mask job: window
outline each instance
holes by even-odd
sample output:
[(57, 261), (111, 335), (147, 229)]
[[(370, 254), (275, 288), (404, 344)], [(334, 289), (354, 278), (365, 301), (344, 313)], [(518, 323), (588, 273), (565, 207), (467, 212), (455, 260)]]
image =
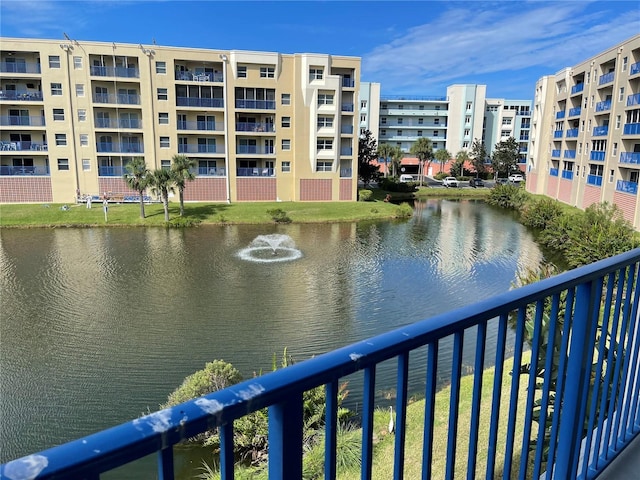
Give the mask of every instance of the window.
[(382, 129), (384, 130), (380, 130), (380, 135), (382, 136), (386, 136), (386, 130)]
[(424, 119), (423, 118), (419, 118), (418, 120), (418, 124), (421, 125), (425, 124), (424, 123)]
[(169, 148), (170, 146), (170, 138), (167, 136), (161, 136), (160, 139), (160, 148)]
[(613, 143), (612, 152), (612, 156), (614, 156), (614, 158), (617, 154), (618, 145), (617, 143)]
[(403, 123), (403, 117), (402, 119), (401, 117), (397, 119), (397, 123), (398, 125), (402, 125)]
[(162, 61), (157, 61), (155, 62), (156, 68), (156, 73), (159, 74), (166, 74), (167, 72), (166, 66), (166, 62)]
[(333, 147), (333, 140), (331, 139), (318, 139), (317, 142), (317, 150), (331, 150)]
[(593, 108), (594, 104), (594, 95), (592, 95), (590, 101), (590, 107)]
[(284, 94), (281, 94), (281, 104), (284, 105), (290, 105), (291, 100), (290, 98), (290, 94), (286, 93), (282, 93)]
[(55, 56), (51, 55), (47, 58), (49, 58), (49, 68), (60, 68), (61, 66), (60, 60), (60, 56)]
[(166, 88), (158, 88), (157, 91), (157, 99), (160, 100), (168, 100), (168, 89)]
[(440, 119), (439, 118), (435, 118), (434, 121), (434, 125), (439, 125), (440, 121)]
[(321, 68), (315, 67), (311, 67), (309, 71), (309, 81), (320, 80), (324, 79), (323, 78), (323, 69)]
[(291, 143), (290, 139), (282, 139), (281, 148), (283, 150), (290, 150), (291, 144)]
[(161, 160), (161, 169), (164, 170), (170, 170), (171, 166), (171, 161), (169, 160)]
[(577, 154), (579, 154), (579, 156), (582, 152), (582, 142), (579, 142), (578, 145)]
[(585, 126), (585, 121), (583, 120), (582, 119), (581, 124), (580, 131), (583, 132), (584, 132)]
[(386, 125), (387, 121), (387, 118), (386, 117), (382, 117), (381, 119), (381, 123), (382, 125)]
[(419, 105), (419, 110), (424, 110), (424, 105)]
[(333, 105), (333, 94), (319, 94), (318, 97), (318, 105)]
[(610, 170), (609, 181), (609, 183), (612, 183), (614, 179), (614, 170)]
[(78, 56), (74, 56), (73, 59), (73, 61), (74, 69), (79, 70), (83, 68), (83, 64), (82, 57)]
[(467, 102), (466, 105), (466, 109), (467, 111), (471, 111), (472, 107), (472, 102)]
[(245, 66), (238, 66), (237, 69), (237, 74), (238, 78), (246, 78), (247, 76), (247, 67)]
[(290, 172), (291, 170), (291, 163), (288, 161), (283, 161), (281, 167), (282, 172)]
[(316, 165), (316, 171), (319, 172), (330, 172), (332, 169), (332, 162), (330, 161), (318, 161)]
[(282, 117), (281, 120), (281, 126), (284, 128), (289, 128), (291, 123), (291, 121), (290, 117), (286, 116), (288, 117)]
[(590, 80), (590, 72), (587, 72), (586, 77), (586, 82), (584, 83), (589, 84)]
[(417, 132), (417, 136), (420, 137), (423, 135), (423, 131), (422, 130), (418, 130)]
[(165, 112), (159, 112), (158, 117), (158, 123), (161, 124), (169, 124), (169, 113)]
[(468, 141), (464, 141), (462, 146), (463, 148), (467, 148), (469, 147), (469, 143)]
[(77, 114), (78, 112), (78, 121), (82, 122), (86, 121), (86, 109), (78, 109)]
[(367, 118), (366, 115), (361, 115), (360, 117), (360, 121), (361, 123), (365, 123)]
[(82, 84), (76, 84), (75, 88), (77, 97), (84, 97), (85, 94), (84, 89), (84, 85)]
[(260, 67), (260, 77), (263, 78), (274, 78), (275, 76), (275, 68), (273, 67)]
[(85, 158), (83, 159), (82, 160), (82, 167), (83, 171), (89, 171), (91, 170), (91, 166), (90, 159)]
[(438, 136), (438, 131), (433, 131), (433, 136), (436, 137)]
[(62, 84), (60, 83), (51, 83), (51, 95), (56, 96), (60, 96), (63, 94), (62, 91)]
[(501, 132), (501, 136), (504, 137), (509, 137), (510, 135), (510, 131), (506, 130), (502, 130)]
[(54, 108), (53, 111), (53, 119), (56, 121), (64, 121), (64, 109), (58, 108)]
[(318, 128), (327, 127), (333, 127), (333, 117), (325, 116), (319, 116), (317, 120), (317, 126)]
[(80, 145), (83, 146), (88, 146), (89, 144), (89, 138), (87, 134), (80, 134)]
[(61, 158), (57, 160), (58, 168), (59, 171), (68, 171), (69, 169), (69, 163), (68, 159), (64, 158)]
[(628, 61), (628, 57), (624, 57), (623, 59), (622, 66), (622, 71), (626, 71), (627, 69)]
[(66, 146), (67, 144), (66, 138), (66, 134), (55, 134), (55, 138), (56, 146)]
[(367, 107), (367, 101), (361, 101), (361, 103), (360, 108), (362, 109), (366, 109)]
[(623, 101), (624, 97), (624, 87), (620, 87), (619, 92), (619, 96), (618, 101)]
[(465, 129), (464, 132), (464, 136), (469, 136), (470, 134), (470, 129)]
[(402, 130), (397, 130), (396, 135), (398, 136), (402, 136)]
[(616, 116), (615, 129), (620, 129), (621, 125), (621, 115), (618, 115)]
[[(502, 121), (502, 125), (511, 125), (512, 123), (512, 119), (510, 118), (503, 118)], [(470, 117), (467, 117), (468, 121), (465, 123), (470, 123)]]

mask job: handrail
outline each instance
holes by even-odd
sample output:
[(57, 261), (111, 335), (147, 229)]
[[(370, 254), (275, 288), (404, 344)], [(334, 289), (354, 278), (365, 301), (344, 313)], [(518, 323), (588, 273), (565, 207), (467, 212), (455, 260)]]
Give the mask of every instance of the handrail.
[[(507, 417), (505, 472), (511, 472), (512, 460), (520, 457), (519, 478), (525, 478), (530, 461), (533, 465), (535, 478), (544, 472), (544, 467), (553, 468), (555, 479), (594, 478), (640, 433), (640, 395), (635, 387), (640, 381), (640, 272), (640, 248), (426, 319), (291, 366), (86, 437), (0, 466), (0, 476), (16, 478), (29, 472), (31, 478), (65, 478), (81, 476), (98, 479), (100, 474), (157, 451), (159, 478), (173, 478), (173, 445), (214, 427), (221, 427), (221, 479), (233, 479), (233, 421), (254, 411), (269, 407), (269, 479), (302, 478), (302, 392), (325, 384), (327, 395), (326, 412), (325, 469), (328, 478), (335, 478), (337, 389), (339, 379), (359, 371), (364, 371), (362, 465), (362, 478), (370, 478), (372, 459), (373, 416), (376, 366), (384, 361), (398, 358), (394, 476), (400, 479), (404, 461), (404, 436), (406, 421), (408, 354), (418, 348), (427, 346), (426, 364), (427, 380), (425, 404), (423, 476), (430, 477), (438, 353), (439, 341), (453, 336), (449, 434), (446, 452), (447, 478), (452, 478), (455, 464), (458, 418), (463, 336), (471, 329), (477, 332), (471, 426), (472, 439), (468, 451), (467, 467), (475, 472), (481, 389), (488, 328), (497, 328), (496, 363), (486, 470), (488, 479), (495, 475), (499, 416)], [(508, 318), (516, 318), (513, 373), (509, 395), (510, 405), (501, 411), (500, 403)], [(543, 451), (543, 437), (532, 432), (534, 401), (541, 402), (542, 423), (549, 419), (549, 451)], [(518, 404), (525, 404), (524, 434), (520, 439), (515, 432)], [(530, 346), (534, 368), (527, 370), (522, 356), (528, 342)], [(559, 370), (555, 390), (549, 389), (552, 360)], [(555, 395), (556, 408), (550, 408), (550, 393)], [(534, 326), (527, 340), (525, 324)], [(544, 348), (547, 331), (550, 356)], [(546, 385), (540, 393), (537, 382)], [(526, 403), (518, 402), (524, 394)]]

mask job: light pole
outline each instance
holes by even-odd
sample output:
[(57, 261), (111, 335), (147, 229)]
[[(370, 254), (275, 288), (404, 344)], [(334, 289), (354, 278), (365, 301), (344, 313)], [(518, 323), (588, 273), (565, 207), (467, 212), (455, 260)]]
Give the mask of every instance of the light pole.
[(228, 57), (224, 54), (220, 54), (219, 57), (223, 63), (223, 100), (224, 122), (225, 152), (225, 166), (227, 194), (227, 203), (230, 203), (230, 184), (231, 186), (230, 177), (229, 152), (228, 113), (227, 77), (227, 67)]

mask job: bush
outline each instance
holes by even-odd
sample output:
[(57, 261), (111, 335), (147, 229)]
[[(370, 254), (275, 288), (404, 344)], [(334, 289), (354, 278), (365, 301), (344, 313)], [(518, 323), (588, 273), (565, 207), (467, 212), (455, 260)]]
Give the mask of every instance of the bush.
[(267, 210), (267, 214), (271, 216), (273, 220), (277, 223), (291, 223), (292, 220), (290, 218), (284, 210), (280, 209), (270, 209), (272, 210)]
[(417, 186), (416, 182), (401, 183), (397, 181), (397, 178), (393, 177), (381, 178), (379, 182), (379, 187), (384, 190), (392, 192), (405, 193), (411, 193), (417, 191)]
[(372, 190), (364, 189), (359, 191), (359, 201), (368, 202), (366, 201), (371, 201), (373, 194)]
[(396, 217), (399, 218), (410, 218), (413, 214), (413, 208), (406, 202), (399, 205), (396, 210)]
[(496, 185), (491, 191), (487, 199), (487, 202), (492, 205), (515, 210), (521, 209), (527, 198), (526, 192), (521, 188), (516, 185)]
[(549, 198), (545, 198), (526, 204), (521, 211), (521, 220), (524, 225), (542, 230), (548, 227), (556, 219), (563, 214), (562, 206), (556, 200)]
[(448, 176), (450, 176), (448, 173), (444, 172), (439, 172), (432, 178), (435, 178), (437, 180), (442, 180)]

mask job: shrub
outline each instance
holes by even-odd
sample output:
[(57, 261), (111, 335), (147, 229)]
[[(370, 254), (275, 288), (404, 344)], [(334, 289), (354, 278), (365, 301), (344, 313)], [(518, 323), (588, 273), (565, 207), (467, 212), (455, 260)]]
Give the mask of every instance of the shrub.
[(411, 193), (417, 191), (417, 186), (416, 182), (399, 183), (395, 177), (389, 177), (380, 179), (379, 183), (379, 187), (386, 191), (404, 193)]
[(449, 174), (445, 172), (438, 172), (434, 177), (435, 179), (440, 180), (441, 180), (449, 176)]
[(359, 191), (359, 201), (364, 201), (362, 202), (371, 201), (373, 194), (372, 190), (364, 189)]
[(399, 205), (396, 210), (396, 217), (399, 218), (410, 218), (413, 214), (413, 208), (406, 202)]
[(523, 208), (521, 212), (522, 215), (521, 220), (524, 225), (542, 230), (546, 228), (557, 218), (563, 214), (562, 208), (556, 200), (549, 198), (545, 198), (526, 204)]
[(487, 202), (492, 205), (515, 210), (519, 210), (525, 203), (527, 196), (526, 192), (521, 188), (516, 185), (496, 185), (491, 191), (487, 199)]
[(273, 220), (277, 223), (291, 223), (292, 220), (290, 218), (284, 210), (280, 209), (270, 209), (272, 210), (267, 210), (267, 214), (271, 216)]
[(177, 217), (166, 223), (166, 226), (170, 228), (182, 228), (191, 227), (199, 225), (202, 221), (195, 219), (191, 219), (184, 217)]

